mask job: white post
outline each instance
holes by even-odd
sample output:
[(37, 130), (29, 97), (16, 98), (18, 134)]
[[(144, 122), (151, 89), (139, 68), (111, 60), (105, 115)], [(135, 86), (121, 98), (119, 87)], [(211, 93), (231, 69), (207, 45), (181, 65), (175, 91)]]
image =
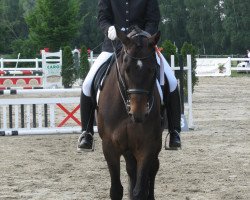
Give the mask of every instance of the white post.
[(19, 123), (19, 109), (18, 111), (19, 106), (17, 105), (15, 105), (15, 128), (18, 129), (19, 125), (18, 121)]
[(7, 110), (6, 106), (3, 106), (3, 129), (7, 129)]
[(38, 107), (38, 127), (41, 128), (42, 128), (42, 115), (43, 117), (42, 112), (42, 104), (39, 104)]
[(40, 69), (39, 68), (39, 61), (37, 57), (35, 62), (36, 70)]
[(29, 129), (31, 128), (31, 115), (30, 117), (31, 112), (30, 114), (31, 110), (30, 105), (27, 105), (26, 108), (26, 128)]
[(49, 106), (50, 114), (50, 127), (54, 128), (55, 126), (55, 105), (54, 104), (50, 104)]
[(231, 63), (231, 57), (228, 57), (229, 66), (230, 70), (230, 75), (228, 76), (231, 76), (232, 70), (231, 66), (232, 68)]
[(90, 51), (90, 66), (94, 65), (93, 64), (93, 51)]
[(192, 105), (192, 68), (191, 55), (187, 55), (187, 59), (188, 75), (187, 81), (188, 91), (188, 124), (189, 128), (193, 129), (194, 127), (193, 122)]
[(58, 51), (60, 52), (60, 64), (62, 67), (62, 50)]
[(2, 57), (0, 63), (1, 69), (5, 68), (4, 67), (4, 64), (3, 59)]
[(171, 68), (174, 68), (175, 66), (175, 56), (173, 55), (171, 55)]
[(17, 68), (19, 61), (20, 57), (20, 53), (19, 52), (18, 57), (16, 63), (15, 69), (16, 68)]

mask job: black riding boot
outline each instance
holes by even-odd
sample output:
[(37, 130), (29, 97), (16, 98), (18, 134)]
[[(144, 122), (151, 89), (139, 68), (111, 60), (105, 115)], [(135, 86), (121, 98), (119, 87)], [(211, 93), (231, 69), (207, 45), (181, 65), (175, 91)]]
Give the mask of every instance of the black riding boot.
[(80, 105), (81, 120), (82, 128), (82, 133), (79, 138), (78, 141), (78, 150), (89, 150), (93, 149), (93, 138), (94, 130), (93, 132), (94, 114), (95, 108), (92, 100), (91, 97), (85, 96), (81, 90)]
[(167, 96), (167, 102), (165, 102), (166, 108), (167, 110), (168, 126), (170, 136), (169, 147), (172, 148), (176, 148), (181, 147), (180, 133), (181, 131), (181, 111), (180, 98), (178, 89), (178, 85), (177, 87), (174, 91), (169, 93)]

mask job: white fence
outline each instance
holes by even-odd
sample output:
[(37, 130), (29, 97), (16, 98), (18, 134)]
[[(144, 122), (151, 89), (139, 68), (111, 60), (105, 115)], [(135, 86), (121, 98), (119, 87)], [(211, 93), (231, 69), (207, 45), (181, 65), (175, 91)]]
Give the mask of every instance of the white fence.
[[(75, 89), (48, 89), (26, 90), (16, 90), (15, 94), (12, 90), (6, 91), (2, 95), (6, 96), (11, 98), (2, 98), (0, 102), (0, 135), (15, 135), (38, 134), (45, 134), (68, 133), (80, 133), (79, 107), (80, 97), (79, 99), (81, 88)], [(60, 94), (63, 95), (69, 93), (77, 93), (71, 96), (74, 97), (54, 97)], [(37, 98), (27, 96), (29, 95), (37, 95)], [(67, 124), (70, 118), (72, 122), (68, 126)], [(41, 97), (44, 93), (48, 97)], [(16, 98), (12, 98), (14, 94)], [(20, 95), (25, 96), (20, 98)], [(77, 111), (78, 115), (76, 116)]]
[[(42, 49), (42, 59), (5, 59), (1, 58), (0, 63), (1, 63), (0, 74), (1, 74), (0, 81), (0, 85), (3, 86), (7, 82), (11, 88), (11, 86), (15, 87), (17, 85), (18, 81), (27, 85), (32, 81), (36, 81), (41, 87), (46, 88), (50, 88), (55, 87), (57, 88), (62, 87), (62, 79), (61, 75), (62, 59), (62, 51), (52, 53), (50, 52), (46, 52)], [(18, 68), (18, 63), (34, 63), (34, 68)], [(4, 63), (16, 63), (16, 68), (4, 68)], [(42, 63), (41, 68), (38, 64)]]
[[(62, 65), (62, 51), (57, 52), (53, 53), (42, 50), (42, 59), (34, 58), (36, 59), (8, 59), (0, 58), (0, 88), (15, 87), (19, 87), (15, 85), (21, 85), (25, 88), (33, 86), (37, 87), (38, 86), (45, 88), (58, 88), (62, 87), (61, 67)], [(89, 60), (91, 66), (96, 59), (93, 55), (93, 51), (91, 50)], [(28, 65), (33, 65), (33, 67), (18, 67), (18, 63), (24, 63)], [(15, 63), (15, 67), (6, 67), (6, 63)]]
[[(1, 98), (0, 105), (0, 135), (15, 135), (38, 134), (74, 133), (80, 133), (81, 130), (79, 116), (80, 116), (79, 105), (81, 88), (75, 88), (73, 89), (47, 89), (25, 90), (4, 90), (0, 91), (0, 96), (4, 96), (6, 98)], [(187, 81), (188, 89), (188, 103), (187, 107), (188, 113), (188, 127), (193, 128), (192, 99), (192, 79), (191, 56), (187, 55), (187, 66), (185, 66), (183, 70), (187, 70), (188, 77)], [(174, 57), (171, 57), (172, 70), (180, 70), (180, 67), (174, 67)], [(65, 96), (70, 93), (69, 97)], [(70, 124), (67, 123), (71, 120)], [(32, 94), (32, 97), (28, 96)]]

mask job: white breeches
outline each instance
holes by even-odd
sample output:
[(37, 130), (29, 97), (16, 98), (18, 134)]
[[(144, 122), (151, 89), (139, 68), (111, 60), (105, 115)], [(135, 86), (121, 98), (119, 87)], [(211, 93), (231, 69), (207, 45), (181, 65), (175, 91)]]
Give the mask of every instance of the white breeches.
[(164, 69), (164, 74), (166, 75), (169, 85), (170, 92), (172, 92), (176, 89), (177, 85), (177, 80), (175, 76), (173, 71), (169, 65), (167, 61), (161, 53), (159, 51), (159, 55), (157, 55), (156, 54), (157, 62), (160, 66), (160, 84), (163, 85), (164, 85), (164, 76), (162, 72), (163, 72)]
[(90, 97), (91, 95), (91, 88), (92, 82), (96, 73), (101, 65), (106, 61), (108, 60), (108, 59), (113, 53), (106, 52), (102, 52), (97, 58), (94, 63), (91, 67), (82, 85), (82, 90), (84, 94), (85, 95)]
[[(91, 88), (92, 82), (96, 73), (99, 68), (113, 53), (106, 52), (102, 52), (97, 58), (92, 66), (85, 79), (82, 85), (82, 90), (84, 94), (85, 95), (90, 97), (91, 95)], [(177, 86), (177, 80), (171, 68), (166, 60), (162, 54), (160, 53), (161, 60), (158, 55), (156, 55), (157, 61), (160, 66), (161, 70), (162, 71), (164, 70), (164, 74), (165, 74), (167, 78), (169, 83), (170, 91), (171, 92), (175, 90)], [(163, 79), (160, 83), (162, 86), (164, 83)], [(160, 73), (163, 74), (162, 72)]]

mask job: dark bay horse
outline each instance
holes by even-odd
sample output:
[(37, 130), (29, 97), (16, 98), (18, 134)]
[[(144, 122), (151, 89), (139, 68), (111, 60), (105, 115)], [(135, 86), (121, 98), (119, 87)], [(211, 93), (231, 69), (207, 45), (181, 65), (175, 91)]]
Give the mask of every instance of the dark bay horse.
[(108, 165), (111, 178), (111, 183), (110, 196), (112, 200), (120, 200), (123, 196), (123, 189), (120, 178), (120, 157), (124, 156), (126, 163), (126, 169), (129, 177), (130, 199), (137, 200), (154, 200), (154, 191), (155, 177), (159, 168), (159, 162), (158, 155), (162, 146), (162, 134), (163, 130), (161, 114), (161, 103), (156, 84), (156, 78), (157, 64), (155, 51), (155, 47), (160, 37), (159, 32), (152, 36), (148, 37), (139, 32), (132, 37), (128, 37), (122, 32), (117, 30), (117, 35), (123, 45), (122, 49), (114, 64), (113, 64), (107, 77), (99, 98), (99, 104), (97, 110), (98, 131), (102, 141), (103, 152)]

